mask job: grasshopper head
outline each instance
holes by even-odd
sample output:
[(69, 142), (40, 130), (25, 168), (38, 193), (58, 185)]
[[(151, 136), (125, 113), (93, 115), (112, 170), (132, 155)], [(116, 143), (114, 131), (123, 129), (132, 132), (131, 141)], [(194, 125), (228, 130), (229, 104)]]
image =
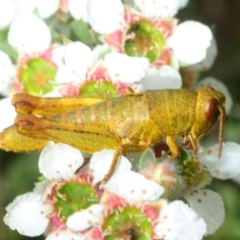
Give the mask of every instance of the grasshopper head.
[(194, 140), (198, 139), (205, 135), (216, 121), (220, 115), (219, 137), (219, 152), (218, 156), (220, 157), (221, 156), (222, 146), (223, 124), (225, 116), (225, 97), (221, 92), (217, 91), (216, 91), (212, 88), (208, 87), (210, 88), (202, 89), (197, 91), (197, 97), (195, 115), (195, 120), (193, 126), (191, 130), (191, 134)]

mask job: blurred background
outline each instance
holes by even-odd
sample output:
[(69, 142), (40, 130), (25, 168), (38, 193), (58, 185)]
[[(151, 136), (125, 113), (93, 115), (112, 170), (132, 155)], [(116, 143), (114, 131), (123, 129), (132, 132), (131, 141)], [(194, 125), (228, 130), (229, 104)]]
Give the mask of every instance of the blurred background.
[[(228, 88), (234, 101), (233, 107), (228, 117), (228, 120), (224, 127), (224, 141), (233, 141), (240, 144), (240, 0), (190, 0), (189, 5), (184, 9), (180, 11), (176, 17), (181, 21), (188, 20), (194, 20), (199, 21), (211, 27), (214, 32), (218, 47), (218, 56), (213, 67), (209, 71), (202, 73), (202, 77), (211, 76), (216, 78), (223, 82)], [(37, 181), (38, 171), (37, 161), (40, 153), (22, 154), (7, 153), (0, 150), (0, 240), (18, 240), (37, 239), (35, 240), (45, 239), (43, 236), (34, 238), (30, 238), (19, 235), (16, 231), (12, 231), (4, 224), (2, 220), (5, 213), (5, 209), (6, 205), (13, 201), (16, 196), (32, 190), (33, 183)], [(240, 239), (240, 177), (233, 180), (224, 181), (214, 180), (210, 188), (220, 193), (224, 200), (226, 212), (225, 222), (216, 233), (205, 238), (207, 240), (217, 240), (225, 239), (234, 240)], [(218, 128), (218, 123), (203, 140), (203, 144), (207, 145), (213, 142), (217, 142)]]

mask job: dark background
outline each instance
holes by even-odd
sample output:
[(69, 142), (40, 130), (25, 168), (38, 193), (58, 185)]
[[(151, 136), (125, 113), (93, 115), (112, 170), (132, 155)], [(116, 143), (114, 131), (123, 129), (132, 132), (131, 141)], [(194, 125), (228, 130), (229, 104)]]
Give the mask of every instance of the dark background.
[[(231, 112), (228, 117), (228, 121), (224, 128), (224, 140), (233, 141), (240, 144), (240, 83), (240, 0), (191, 0), (187, 8), (181, 10), (177, 16), (181, 21), (188, 20), (197, 20), (209, 26), (213, 29), (217, 43), (219, 52), (215, 64), (209, 71), (202, 73), (202, 77), (208, 76), (212, 76), (223, 82), (228, 88), (234, 100), (234, 105)], [(37, 238), (30, 238), (21, 236), (15, 231), (11, 231), (8, 227), (3, 224), (2, 219), (5, 214), (5, 206), (12, 201), (16, 196), (32, 190), (33, 183), (37, 181), (36, 177), (39, 174), (37, 165), (38, 153), (27, 154), (16, 154), (0, 151), (0, 240), (16, 240), (39, 239), (46, 239), (42, 236)], [(224, 200), (226, 211), (226, 215), (225, 222), (217, 232), (211, 236), (209, 236), (205, 239), (218, 240), (225, 239), (234, 240), (240, 239), (240, 189), (237, 177), (234, 181), (230, 180), (226, 181), (214, 180), (210, 188), (220, 193)], [(217, 128), (211, 131), (210, 136), (217, 142)]]

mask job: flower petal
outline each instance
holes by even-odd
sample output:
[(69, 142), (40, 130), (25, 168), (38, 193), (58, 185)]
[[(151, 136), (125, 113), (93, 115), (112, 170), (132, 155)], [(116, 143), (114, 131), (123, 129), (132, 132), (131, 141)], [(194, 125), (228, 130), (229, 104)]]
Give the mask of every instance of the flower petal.
[(73, 214), (68, 218), (66, 223), (67, 227), (68, 227), (76, 231), (80, 231), (88, 229), (88, 228), (100, 223), (100, 221), (102, 218), (104, 210), (103, 206), (99, 204), (95, 204), (93, 205), (92, 205), (88, 208), (80, 211)]
[[(86, 45), (80, 42), (73, 42), (68, 44), (67, 44), (65, 48), (64, 61), (62, 66), (59, 70), (58, 75), (57, 73), (56, 79), (58, 83), (66, 83), (74, 81), (79, 82), (81, 82), (86, 79), (86, 75), (88, 70), (91, 66), (93, 63), (93, 54), (90, 48)], [(56, 52), (55, 59), (55, 61), (60, 62), (56, 60), (56, 56), (61, 56), (61, 49), (59, 49), (59, 52)]]
[(188, 240), (201, 240), (206, 232), (206, 225), (203, 219), (197, 215), (194, 211), (181, 201), (173, 201), (164, 207), (161, 212), (158, 223), (156, 225), (155, 230), (157, 237), (162, 238), (168, 240), (183, 240), (181, 239)]
[(83, 235), (81, 233), (73, 232), (72, 230), (66, 229), (64, 230), (58, 230), (55, 232), (51, 232), (46, 238), (46, 240), (65, 240), (69, 239), (74, 240), (81, 240), (85, 239)]
[(181, 76), (177, 70), (167, 65), (164, 65), (158, 69), (154, 68), (149, 68), (147, 73), (145, 77), (141, 80), (142, 88), (145, 90), (167, 89), (176, 89), (181, 88), (182, 84), (182, 80)]
[(37, 1), (37, 6), (40, 17), (44, 19), (50, 17), (52, 15), (58, 10), (59, 6), (59, 0), (39, 0), (41, 1)]
[(92, 28), (97, 32), (101, 34), (108, 34), (112, 33), (117, 30), (122, 28), (124, 21), (123, 16), (124, 18), (124, 8), (122, 2), (119, 0), (88, 0), (88, 8), (89, 18), (88, 20)]
[(138, 6), (141, 9), (142, 13), (148, 17), (153, 18), (161, 17), (162, 18), (166, 18), (173, 17), (177, 13), (180, 6), (180, 4), (179, 0), (168, 0), (154, 1), (150, 1), (134, 0), (134, 1)]
[(70, 69), (74, 69), (76, 72), (80, 77), (84, 77), (86, 73), (88, 68), (92, 65), (93, 61), (93, 55), (91, 49), (86, 45), (80, 42), (72, 42), (74, 43), (67, 44), (65, 54), (65, 61), (66, 67), (68, 67)]
[(223, 143), (223, 147), (222, 151), (221, 158), (218, 158), (218, 144), (206, 149), (202, 152), (198, 154), (198, 158), (207, 168), (210, 172), (213, 177), (224, 180), (232, 178), (236, 176), (240, 173), (240, 145), (236, 143), (232, 142), (225, 142), (227, 143)]
[(65, 63), (66, 62), (63, 62), (64, 57), (65, 59), (65, 52), (66, 46), (61, 45), (57, 44), (53, 47), (52, 46), (51, 56), (51, 60), (55, 65), (56, 63), (56, 65), (58, 69), (62, 67), (64, 67)]
[(221, 196), (217, 193), (210, 190), (200, 190), (200, 191), (185, 195), (185, 197), (188, 202), (193, 210), (198, 213), (198, 215), (202, 217), (207, 225), (207, 234), (211, 234), (215, 232), (222, 224), (224, 220), (225, 216), (225, 213), (223, 200)]
[(12, 106), (11, 102), (11, 98), (5, 98), (0, 100), (0, 115), (5, 117), (3, 117), (1, 118), (0, 125), (0, 132), (4, 130), (3, 129), (8, 127), (12, 124), (14, 123), (14, 119), (16, 116), (15, 108)]
[(207, 49), (210, 45), (211, 41), (213, 37), (209, 27), (199, 22), (193, 21), (186, 21), (179, 24), (175, 29), (173, 33), (168, 42), (169, 46), (173, 51), (175, 56), (180, 62), (181, 66), (186, 66), (194, 64), (200, 62), (205, 58)]
[(45, 147), (41, 153), (39, 160), (39, 171), (49, 180), (53, 178), (56, 179), (63, 179), (67, 180), (72, 178), (74, 175), (76, 170), (82, 165), (84, 161), (83, 157), (81, 153), (78, 149), (72, 147), (66, 144), (49, 142), (49, 144)]
[(206, 55), (204, 59), (200, 62), (195, 64), (188, 67), (188, 69), (196, 71), (205, 71), (212, 67), (213, 63), (214, 64), (218, 51), (215, 38), (213, 37), (210, 43), (210, 45), (207, 49), (206, 51)]
[(8, 55), (1, 51), (0, 52), (0, 92), (2, 91), (12, 83), (10, 82), (12, 82), (16, 72), (15, 70), (15, 66), (12, 64), (11, 60)]
[(51, 206), (43, 203), (41, 199), (41, 195), (34, 193), (27, 193), (17, 197), (13, 202), (6, 207), (7, 213), (4, 218), (4, 222), (13, 230), (17, 230), (20, 234), (32, 237), (37, 236), (43, 234), (47, 227), (49, 220), (46, 216), (48, 216), (50, 209), (51, 211)]
[(149, 66), (149, 62), (147, 58), (145, 58), (131, 57), (124, 54), (118, 53), (110, 53), (105, 56), (104, 61), (104, 66), (108, 69), (108, 73), (112, 81), (116, 82), (133, 83), (141, 80), (145, 75)]
[(226, 103), (225, 110), (228, 115), (230, 111), (233, 104), (233, 101), (230, 93), (226, 86), (221, 82), (215, 78), (211, 77), (206, 77), (200, 81), (196, 87), (196, 89), (204, 88), (208, 87), (212, 87), (216, 90), (220, 91), (221, 92), (225, 95), (226, 99)]
[(86, 0), (80, 0), (82, 1), (76, 0), (69, 0), (68, 3), (69, 11), (73, 18), (78, 20), (79, 19), (83, 18), (84, 21), (87, 21), (88, 17), (87, 9), (87, 5), (88, 1)]
[(49, 29), (45, 22), (33, 14), (24, 14), (26, 15), (21, 15), (14, 20), (11, 25), (10, 28), (8, 36), (8, 42), (12, 47), (17, 49), (18, 52), (23, 53), (31, 54), (35, 52), (42, 51), (46, 50), (49, 46), (51, 41), (51, 34)]
[(113, 192), (123, 197), (130, 203), (134, 204), (138, 203), (142, 203), (143, 200), (148, 200), (150, 201), (158, 199), (164, 192), (164, 188), (160, 185), (154, 182), (147, 179), (142, 175), (138, 173), (131, 171), (120, 171), (116, 173), (115, 173), (111, 179), (103, 186), (105, 190), (108, 190)]
[(94, 63), (97, 63), (98, 60), (102, 58), (102, 56), (104, 56), (107, 52), (111, 52), (111, 50), (108, 45), (104, 44), (100, 44), (102, 45), (98, 45), (94, 47), (92, 51), (93, 53)]
[[(91, 158), (89, 168), (91, 169), (94, 180), (93, 179), (93, 184), (95, 184), (102, 180), (104, 177), (108, 172), (112, 163), (113, 158), (115, 150), (103, 150), (93, 154), (93, 155)], [(131, 164), (127, 158), (123, 156), (121, 156), (118, 161), (118, 164), (115, 170), (116, 171), (130, 170), (131, 168)]]
[(38, 0), (17, 0), (19, 1), (15, 1), (17, 6), (18, 11), (17, 13), (18, 15), (22, 14), (22, 15), (30, 13), (32, 13), (35, 9), (37, 5)]
[(181, 9), (186, 7), (189, 2), (189, 0), (179, 0), (180, 8)]
[(0, 30), (4, 29), (5, 28), (10, 24), (14, 17), (16, 9), (15, 6), (15, 2), (11, 0), (1, 0), (0, 3)]

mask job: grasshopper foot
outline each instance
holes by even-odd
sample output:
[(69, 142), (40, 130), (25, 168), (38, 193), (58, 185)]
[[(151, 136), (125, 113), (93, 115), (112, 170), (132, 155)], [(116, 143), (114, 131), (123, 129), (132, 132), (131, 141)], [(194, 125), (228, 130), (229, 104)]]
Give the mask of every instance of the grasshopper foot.
[(180, 152), (178, 147), (175, 141), (175, 138), (171, 136), (167, 136), (166, 139), (166, 140), (171, 152), (172, 152), (172, 156), (171, 159), (176, 159), (180, 157)]
[(95, 186), (94, 186), (96, 191), (99, 192), (101, 190), (100, 187), (102, 185), (102, 181), (100, 181), (96, 183)]
[(109, 180), (105, 180), (105, 177), (104, 179), (96, 183), (94, 187), (95, 187), (95, 189), (97, 192), (101, 190), (102, 190), (102, 186)]
[(171, 160), (178, 159), (181, 155), (182, 154), (178, 151), (176, 152), (172, 152), (172, 156), (170, 158)]

